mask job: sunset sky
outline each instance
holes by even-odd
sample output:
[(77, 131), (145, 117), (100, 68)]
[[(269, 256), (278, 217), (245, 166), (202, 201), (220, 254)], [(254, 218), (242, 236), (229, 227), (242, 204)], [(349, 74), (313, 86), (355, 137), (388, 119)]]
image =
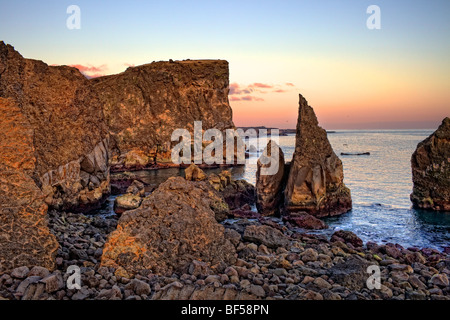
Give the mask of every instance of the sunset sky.
[[(315, 1), (131, 1), (0, 1), (0, 39), (12, 45), (25, 57), (42, 60), (48, 64), (75, 65), (89, 77), (122, 72), (130, 65), (138, 65), (160, 60), (207, 59), (226, 59), (230, 64), (230, 101), (236, 126), (263, 125), (294, 129), (297, 120), (298, 94), (301, 93), (315, 110), (321, 125), (327, 129), (387, 128), (436, 128), (445, 116), (450, 116), (450, 0), (408, 1), (355, 0)], [(81, 8), (81, 30), (70, 30), (66, 27), (67, 7), (74, 4)], [(368, 6), (375, 4), (381, 8), (381, 30), (369, 30), (366, 25)]]

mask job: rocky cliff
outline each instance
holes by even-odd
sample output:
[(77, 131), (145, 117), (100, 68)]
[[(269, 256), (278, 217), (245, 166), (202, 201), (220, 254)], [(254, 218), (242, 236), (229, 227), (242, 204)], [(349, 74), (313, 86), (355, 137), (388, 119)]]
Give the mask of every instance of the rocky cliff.
[(51, 268), (54, 263), (53, 257), (57, 247), (55, 240), (46, 227), (45, 214), (48, 206), (64, 209), (97, 203), (103, 195), (109, 191), (109, 175), (108, 156), (109, 142), (108, 131), (103, 118), (100, 102), (90, 88), (89, 82), (77, 69), (65, 66), (49, 66), (41, 61), (25, 59), (11, 46), (0, 42), (0, 107), (2, 115), (0, 119), (0, 183), (1, 193), (0, 208), (1, 212), (0, 233), (3, 238), (0, 244), (0, 270), (9, 268), (19, 264), (39, 264)]
[(413, 183), (414, 183), (413, 191), (411, 195), (411, 200), (416, 207), (426, 209), (430, 209), (438, 211), (450, 211), (450, 118), (446, 117), (436, 131), (426, 139), (419, 143), (411, 159)]
[(334, 152), (328, 140), (326, 131), (320, 127), (313, 109), (309, 105), (304, 97), (300, 94), (299, 99), (299, 113), (296, 131), (296, 143), (295, 150), (291, 164), (287, 183), (285, 191), (285, 203), (287, 211), (291, 213), (303, 211), (318, 217), (338, 215), (350, 210), (352, 206), (350, 191), (343, 183), (343, 166), (341, 161)]
[(228, 62), (221, 60), (188, 60), (182, 61), (156, 62), (136, 67), (130, 67), (124, 73), (92, 79), (93, 88), (103, 107), (103, 111), (111, 134), (115, 142), (112, 160), (112, 169), (128, 169), (148, 167), (155, 163), (170, 163), (171, 149), (177, 142), (171, 143), (171, 136), (174, 129), (181, 128), (193, 132), (194, 121), (202, 121), (203, 129), (215, 128), (222, 130), (235, 127), (232, 121), (232, 111), (228, 101), (228, 91), (229, 77)]

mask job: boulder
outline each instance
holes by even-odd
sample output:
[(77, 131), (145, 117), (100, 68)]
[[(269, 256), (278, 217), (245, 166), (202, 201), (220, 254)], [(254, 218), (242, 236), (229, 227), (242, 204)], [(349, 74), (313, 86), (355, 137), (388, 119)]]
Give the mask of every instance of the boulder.
[[(256, 205), (259, 213), (264, 216), (279, 215), (284, 200), (283, 191), (285, 180), (284, 170), (285, 166), (284, 154), (279, 146), (272, 140), (270, 140), (257, 163), (256, 182), (256, 194), (257, 198)], [(261, 174), (263, 168), (270, 174)], [(276, 154), (272, 154), (272, 149), (276, 150)], [(270, 168), (275, 168), (273, 172), (269, 172)]]
[(223, 197), (225, 201), (229, 206), (230, 210), (234, 210), (242, 207), (245, 205), (254, 205), (255, 203), (256, 194), (255, 187), (250, 183), (245, 180), (241, 179), (242, 180), (232, 180), (220, 193)]
[(334, 152), (328, 140), (326, 131), (320, 127), (313, 109), (308, 104), (304, 97), (299, 95), (299, 113), (296, 132), (296, 141), (295, 150), (291, 164), (285, 191), (285, 204), (287, 212), (292, 212), (303, 211), (317, 217), (332, 216), (341, 214), (350, 210), (352, 206), (350, 191), (345, 185), (343, 181), (343, 166), (341, 161)]
[(235, 263), (235, 246), (224, 236), (224, 227), (216, 221), (215, 214), (211, 208), (211, 195), (213, 191), (206, 182), (195, 182), (187, 181), (181, 177), (172, 177), (163, 183), (150, 195), (144, 199), (140, 207), (134, 210), (125, 212), (119, 220), (117, 229), (109, 235), (103, 250), (101, 265), (116, 268), (116, 272), (123, 274), (133, 275), (144, 269), (148, 269), (157, 274), (170, 274), (175, 271), (186, 272), (193, 259), (206, 263), (213, 270), (225, 264)]
[(189, 181), (202, 181), (207, 179), (207, 175), (197, 166), (195, 164), (191, 164), (188, 168), (185, 169), (185, 179)]
[(255, 202), (255, 197), (256, 193), (255, 188), (252, 184), (243, 179), (237, 180), (232, 179), (231, 173), (227, 170), (222, 170), (219, 174), (211, 173), (207, 178), (208, 183), (221, 195), (227, 204), (230, 210), (238, 209), (246, 205), (253, 205)]
[(284, 215), (283, 220), (292, 223), (296, 226), (302, 228), (312, 230), (317, 230), (324, 229), (328, 228), (327, 224), (318, 218), (304, 212), (296, 212), (289, 215), (285, 216)]
[(135, 209), (139, 207), (142, 201), (142, 199), (139, 195), (129, 194), (126, 194), (119, 196), (115, 199), (114, 204), (114, 210), (116, 214), (123, 214), (124, 211)]
[(413, 191), (410, 197), (415, 207), (423, 209), (428, 209), (438, 211), (450, 211), (450, 118), (446, 117), (436, 131), (423, 141), (419, 143), (411, 159), (413, 186)]
[(276, 248), (281, 247), (286, 248), (289, 244), (289, 238), (280, 231), (270, 226), (266, 225), (250, 225), (246, 227), (244, 232), (243, 239), (247, 241), (254, 242), (258, 244), (262, 244), (268, 247), (272, 248)]
[(341, 241), (345, 243), (350, 243), (353, 247), (357, 248), (363, 246), (363, 241), (354, 233), (350, 231), (341, 230), (337, 230), (339, 231), (334, 232), (330, 240), (331, 242), (340, 241)]
[(355, 257), (351, 257), (347, 261), (336, 264), (328, 270), (328, 274), (333, 281), (351, 290), (357, 291), (361, 290), (366, 287), (366, 282), (369, 276), (367, 269), (372, 263), (368, 261), (361, 258)]
[(144, 196), (145, 192), (145, 184), (138, 180), (134, 180), (128, 188), (127, 187), (126, 193), (140, 196)]

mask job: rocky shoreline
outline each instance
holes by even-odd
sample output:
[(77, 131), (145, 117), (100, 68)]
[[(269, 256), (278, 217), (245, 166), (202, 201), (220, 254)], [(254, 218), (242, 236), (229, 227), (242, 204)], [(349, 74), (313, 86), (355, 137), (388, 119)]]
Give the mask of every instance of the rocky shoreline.
[[(229, 62), (221, 60), (194, 60), (159, 62), (128, 68), (124, 73), (87, 80), (77, 69), (66, 66), (50, 66), (41, 61), (24, 58), (11, 46), (0, 41), (0, 109), (5, 116), (0, 118), (0, 288), (1, 300), (72, 300), (105, 299), (109, 300), (208, 299), (342, 300), (381, 299), (445, 300), (449, 298), (450, 259), (447, 254), (431, 249), (406, 248), (393, 244), (364, 243), (350, 231), (337, 231), (330, 238), (298, 232), (296, 228), (319, 229), (328, 227), (318, 218), (342, 214), (352, 209), (351, 191), (345, 186), (342, 162), (333, 151), (325, 130), (320, 127), (314, 110), (300, 94), (294, 156), (289, 165), (271, 151), (271, 155), (279, 165), (277, 175), (261, 174), (267, 168), (259, 161), (256, 187), (244, 180), (233, 180), (229, 171), (207, 175), (193, 164), (185, 170), (185, 177), (168, 177), (157, 186), (132, 178), (133, 174), (119, 171), (170, 167), (173, 131), (179, 127), (195, 133), (196, 122), (202, 120), (202, 129), (234, 130), (229, 100)], [(420, 144), (412, 162), (414, 190), (411, 200), (420, 207), (436, 210), (446, 210), (449, 191), (448, 167), (450, 120), (446, 118), (438, 131)], [(89, 209), (97, 207), (108, 195), (127, 193), (115, 199), (114, 211), (118, 215), (104, 216), (87, 215)], [(373, 269), (382, 286), (372, 289), (372, 274)], [(78, 275), (81, 288), (69, 289), (73, 277)], [(207, 149), (212, 141), (202, 136), (202, 148)], [(237, 150), (232, 150), (231, 155), (236, 160)], [(256, 203), (259, 213), (251, 210)]]
[[(49, 215), (49, 226), (60, 244), (56, 260), (57, 270), (50, 272), (42, 267), (19, 267), (0, 276), (0, 297), (10, 300), (144, 300), (170, 299), (215, 300), (230, 299), (319, 300), (450, 300), (450, 257), (445, 253), (432, 249), (406, 248), (393, 244), (378, 245), (370, 242), (365, 244), (352, 232), (338, 231), (331, 238), (292, 231), (275, 218), (245, 219), (225, 221), (223, 225), (237, 252), (236, 262), (213, 273), (204, 262), (193, 260), (185, 273), (174, 272), (169, 276), (154, 275), (150, 270), (142, 270), (131, 278), (117, 275), (114, 268), (99, 266), (103, 247), (109, 233), (116, 229), (118, 218), (114, 215), (106, 217), (51, 211)], [(66, 281), (70, 275), (65, 271), (72, 265), (79, 265), (81, 272), (81, 289), (67, 289)], [(370, 290), (366, 284), (368, 278), (367, 267), (373, 265), (380, 267), (381, 288)]]

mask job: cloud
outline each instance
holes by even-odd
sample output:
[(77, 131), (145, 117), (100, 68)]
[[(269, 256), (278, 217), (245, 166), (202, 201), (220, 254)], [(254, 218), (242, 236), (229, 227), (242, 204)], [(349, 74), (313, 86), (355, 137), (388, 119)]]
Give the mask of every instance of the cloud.
[(130, 67), (135, 67), (135, 64), (124, 63), (125, 66)]
[(238, 94), (240, 93), (239, 86), (240, 88), (239, 84), (235, 83), (231, 83), (229, 86), (229, 95), (233, 95)]
[(264, 99), (259, 97), (247, 95), (240, 98), (242, 99), (240, 100), (245, 101), (264, 101)]
[(229, 97), (230, 101), (264, 101), (264, 99), (259, 97), (248, 95), (239, 97), (235, 96), (231, 96), (230, 99)]
[[(288, 87), (295, 86), (291, 83), (287, 83), (283, 85), (273, 85), (262, 83), (257, 82), (247, 85), (243, 85), (236, 83), (231, 83), (229, 86), (229, 91), (230, 101), (264, 101), (264, 99), (256, 95), (270, 93), (284, 93), (290, 91)], [(271, 89), (273, 90), (266, 90)]]
[(285, 86), (289, 86), (293, 87), (296, 86), (292, 83), (289, 82), (285, 84), (287, 85)]
[(252, 83), (254, 84), (250, 85), (250, 87), (263, 88), (269, 89), (274, 87), (271, 85), (266, 84), (262, 83)]
[(84, 75), (88, 78), (94, 78), (102, 76), (105, 76), (104, 71), (107, 70), (107, 65), (94, 66), (90, 65), (73, 64), (68, 66), (77, 68), (77, 69)]

